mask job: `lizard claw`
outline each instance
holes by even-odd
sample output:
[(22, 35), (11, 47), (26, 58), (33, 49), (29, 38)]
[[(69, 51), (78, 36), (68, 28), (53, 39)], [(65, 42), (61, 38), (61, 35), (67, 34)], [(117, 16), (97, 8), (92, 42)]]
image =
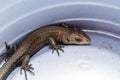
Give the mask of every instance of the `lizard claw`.
[(20, 74), (22, 74), (22, 70), (24, 70), (25, 75), (25, 79), (28, 80), (27, 77), (27, 71), (31, 73), (33, 76), (34, 74), (35, 73), (30, 70), (34, 70), (34, 67), (33, 69), (32, 64), (28, 64), (30, 65), (25, 65), (21, 67), (20, 72)]
[(7, 55), (6, 57), (8, 57), (4, 60), (6, 61), (14, 54), (18, 47), (19, 46), (15, 45), (11, 47), (6, 43), (8, 42), (5, 42), (5, 44), (7, 52), (6, 51)]
[(24, 70), (26, 72), (27, 71), (31, 73), (33, 76), (34, 74), (35, 73), (30, 70), (34, 70), (34, 67), (33, 69), (32, 64), (30, 64), (28, 65), (22, 66), (20, 70), (20, 74), (22, 74), (22, 70)]
[(1, 55), (0, 56), (0, 57), (4, 56), (8, 57), (4, 59), (6, 60), (4, 61), (7, 61), (7, 58), (11, 55), (11, 49), (12, 51), (11, 47), (6, 43), (8, 42), (5, 42), (5, 47), (7, 51), (6, 53), (8, 54), (6, 56), (5, 53)]
[(60, 56), (59, 50), (63, 52), (65, 51), (61, 48), (63, 46), (59, 45), (55, 45), (53, 48), (52, 52), (53, 54), (55, 50), (56, 51), (59, 57), (59, 54)]

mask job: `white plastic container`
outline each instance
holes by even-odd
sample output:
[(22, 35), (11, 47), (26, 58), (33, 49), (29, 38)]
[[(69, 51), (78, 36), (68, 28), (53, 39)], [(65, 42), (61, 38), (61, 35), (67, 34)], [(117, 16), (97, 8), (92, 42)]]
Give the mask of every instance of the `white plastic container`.
[[(118, 0), (114, 1), (114, 0), (64, 0), (10, 0), (4, 1), (6, 0), (1, 0), (0, 3), (0, 54), (1, 54), (5, 51), (4, 47), (4, 43), (5, 41), (12, 45), (20, 41), (22, 37), (29, 32), (39, 27), (46, 25), (55, 23), (64, 22), (71, 25), (79, 26), (87, 32), (91, 39), (91, 45), (87, 46), (77, 46), (73, 45), (67, 46), (64, 47), (64, 55), (61, 51), (61, 55), (59, 56), (58, 57), (56, 53), (52, 54), (51, 50), (48, 46), (43, 49), (36, 54), (36, 55), (32, 57), (30, 63), (33, 64), (35, 75), (33, 76), (28, 73), (28, 79), (31, 80), (120, 80), (120, 48), (119, 50), (120, 44), (120, 1)], [(8, 80), (25, 80), (24, 74), (20, 75), (19, 68), (16, 68), (10, 75), (7, 79)]]

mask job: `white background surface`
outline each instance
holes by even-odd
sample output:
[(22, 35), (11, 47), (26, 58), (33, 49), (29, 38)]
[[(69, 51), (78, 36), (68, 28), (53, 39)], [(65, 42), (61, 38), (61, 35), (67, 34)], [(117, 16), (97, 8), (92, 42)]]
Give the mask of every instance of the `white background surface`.
[[(45, 25), (58, 22), (65, 22), (70, 24), (79, 26), (84, 29), (89, 29), (94, 31), (107, 32), (112, 34), (113, 35), (119, 36), (120, 34), (120, 0), (83, 0), (30, 0), (0, 0), (0, 55), (4, 52), (2, 48), (5, 46), (4, 43), (5, 41), (12, 45), (18, 41), (24, 35), (32, 30), (44, 25)], [(91, 36), (92, 41), (91, 45), (87, 46), (65, 46), (64, 51), (66, 52), (62, 53), (58, 58), (57, 54), (51, 54), (51, 50), (47, 47), (46, 47), (40, 51), (32, 58), (30, 63), (33, 64), (35, 75), (33, 76), (28, 73), (28, 79), (31, 80), (120, 80), (120, 48), (119, 50), (120, 44), (120, 37), (117, 38), (105, 36), (105, 34), (101, 35), (96, 33), (87, 33)], [(10, 75), (7, 80), (24, 80), (24, 74), (20, 76), (19, 68), (16, 68)]]

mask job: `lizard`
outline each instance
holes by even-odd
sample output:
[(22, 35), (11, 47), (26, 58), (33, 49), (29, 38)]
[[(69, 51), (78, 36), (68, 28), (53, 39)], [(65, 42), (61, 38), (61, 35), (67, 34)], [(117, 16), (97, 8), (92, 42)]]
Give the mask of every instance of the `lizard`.
[(84, 44), (90, 44), (91, 39), (90, 38), (84, 31), (82, 31), (80, 27), (71, 26), (64, 24), (60, 25), (62, 26), (58, 25), (46, 26), (38, 28), (39, 29), (34, 30), (26, 36), (17, 49), (14, 53), (14, 54), (10, 56), (6, 62), (4, 63), (0, 69), (0, 80), (6, 80), (10, 73), (15, 69), (18, 64), (20, 64), (21, 68), (21, 70), (24, 70), (25, 74), (25, 76), (26, 80), (28, 80), (27, 77), (26, 73), (27, 71), (33, 73), (31, 70), (33, 69), (32, 65), (30, 64), (29, 63), (30, 58), (38, 51), (45, 46), (50, 44), (51, 45), (53, 49), (52, 52), (57, 51), (58, 57), (59, 55), (59, 51), (60, 49), (63, 53), (63, 50), (60, 44), (57, 43), (60, 42), (64, 44), (73, 44), (77, 45)]

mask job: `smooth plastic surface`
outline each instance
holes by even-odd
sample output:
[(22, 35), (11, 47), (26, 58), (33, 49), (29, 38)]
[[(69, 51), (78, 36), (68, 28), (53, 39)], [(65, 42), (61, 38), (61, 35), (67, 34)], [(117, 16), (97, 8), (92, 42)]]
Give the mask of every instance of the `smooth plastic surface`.
[[(120, 78), (119, 73), (120, 75), (120, 48), (119, 50), (120, 42), (120, 14), (120, 5), (119, 7), (120, 1), (118, 0), (114, 1), (114, 0), (71, 0), (46, 0), (42, 1), (38, 0), (15, 0), (17, 1), (12, 0), (8, 0), (7, 2), (2, 0), (1, 2), (0, 0), (0, 54), (1, 54), (5, 51), (4, 47), (4, 43), (5, 41), (12, 45), (20, 41), (23, 36), (34, 29), (35, 29), (41, 26), (60, 22), (65, 22), (71, 25), (79, 26), (87, 32), (91, 39), (92, 40), (91, 45), (87, 46), (74, 45), (66, 46), (64, 48), (64, 53), (61, 52), (61, 55), (58, 57), (56, 53), (52, 54), (51, 50), (48, 46), (43, 49), (40, 51), (31, 59), (30, 64), (33, 64), (35, 75), (33, 76), (28, 73), (28, 79), (31, 80), (85, 80), (119, 80)], [(16, 68), (10, 75), (7, 80), (19, 80), (17, 79), (23, 80), (25, 79), (24, 74), (20, 76), (19, 68)]]

